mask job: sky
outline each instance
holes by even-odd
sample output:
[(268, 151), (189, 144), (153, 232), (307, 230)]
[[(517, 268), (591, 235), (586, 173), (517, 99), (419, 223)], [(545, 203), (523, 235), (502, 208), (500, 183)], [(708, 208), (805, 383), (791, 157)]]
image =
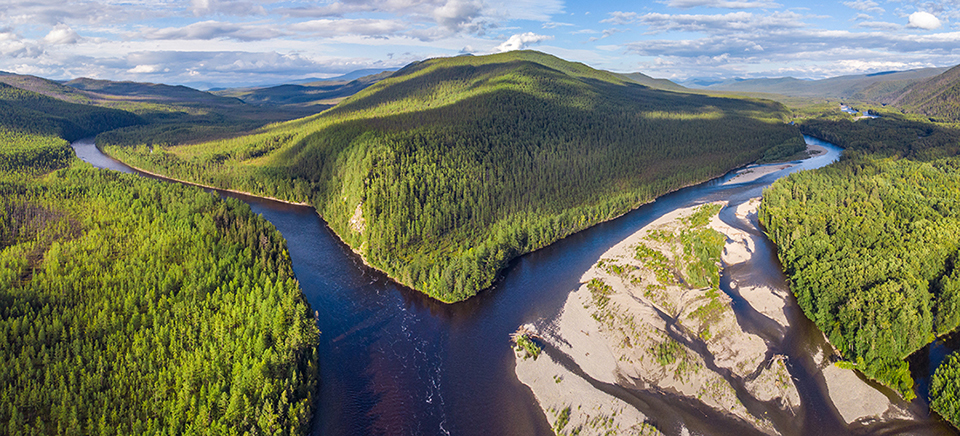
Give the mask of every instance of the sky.
[(0, 0), (0, 71), (34, 75), (54, 79), (90, 78), (187, 85), (202, 88), (274, 84), (306, 78), (327, 78), (361, 69), (398, 68), (416, 60), (467, 53), (481, 55), (519, 49), (534, 49), (599, 68), (619, 72), (637, 72), (671, 80), (773, 77), (822, 78), (840, 75), (960, 65), (960, 0), (853, 0), (849, 1), (743, 0), (578, 1), (566, 0), (89, 0)]

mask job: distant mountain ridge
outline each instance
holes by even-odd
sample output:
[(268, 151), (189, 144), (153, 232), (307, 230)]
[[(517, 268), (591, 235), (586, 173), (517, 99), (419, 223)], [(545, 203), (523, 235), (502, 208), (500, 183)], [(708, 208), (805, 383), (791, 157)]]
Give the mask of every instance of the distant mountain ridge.
[(368, 86), (392, 75), (394, 71), (378, 71), (374, 73), (347, 80), (356, 74), (345, 75), (343, 81), (334, 79), (305, 82), (297, 84), (285, 84), (267, 87), (233, 88), (211, 91), (211, 93), (219, 96), (236, 98), (253, 105), (305, 108), (315, 108), (315, 112), (319, 112), (335, 105), (345, 98), (357, 93)]
[(302, 85), (309, 84), (314, 84), (320, 82), (348, 82), (368, 76), (377, 75), (386, 72), (391, 74), (400, 68), (369, 68), (357, 70), (338, 76), (327, 78), (307, 78), (290, 81), (283, 84), (298, 84)]
[[(701, 89), (723, 91), (771, 93), (795, 97), (814, 97), (838, 99), (850, 99), (881, 103), (889, 100), (911, 85), (925, 79), (939, 75), (949, 68), (929, 68), (904, 71), (841, 76), (817, 80), (803, 80), (790, 77), (750, 79), (732, 79), (709, 85), (698, 87)], [(696, 85), (696, 82), (684, 82), (684, 84)]]
[(172, 85), (124, 81), (114, 81), (85, 78), (80, 78), (66, 81), (63, 85), (97, 95), (103, 95), (136, 99), (138, 101), (165, 103), (188, 103), (222, 106), (236, 106), (243, 103), (238, 99), (220, 96), (181, 85)]

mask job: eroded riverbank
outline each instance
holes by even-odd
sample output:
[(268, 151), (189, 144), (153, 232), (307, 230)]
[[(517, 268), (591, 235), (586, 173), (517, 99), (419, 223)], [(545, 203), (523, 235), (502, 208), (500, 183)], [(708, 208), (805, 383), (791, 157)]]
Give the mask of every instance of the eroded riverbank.
[[(824, 337), (800, 312), (783, 278), (771, 246), (758, 227), (756, 212), (760, 198), (736, 194), (730, 201), (713, 197), (726, 207), (706, 225), (724, 235), (722, 295), (709, 296), (713, 286), (693, 286), (684, 273), (683, 251), (662, 242), (690, 230), (685, 222), (700, 206), (670, 210), (603, 253), (581, 278), (580, 284), (557, 314), (523, 326), (544, 347), (545, 353), (535, 360), (517, 352), (517, 378), (532, 389), (553, 428), (572, 434), (603, 434), (612, 428), (627, 434), (834, 434), (910, 433), (915, 434), (954, 434), (954, 430), (929, 414), (922, 405), (902, 401), (894, 392), (863, 379), (857, 372), (834, 365), (838, 356)], [(656, 395), (670, 402), (692, 405), (701, 414), (669, 416), (646, 400)], [(754, 173), (730, 178), (726, 183), (749, 183), (770, 172), (751, 168), (744, 170)], [(650, 262), (650, 258), (658, 256), (666, 269)], [(772, 166), (778, 172), (788, 168)]]

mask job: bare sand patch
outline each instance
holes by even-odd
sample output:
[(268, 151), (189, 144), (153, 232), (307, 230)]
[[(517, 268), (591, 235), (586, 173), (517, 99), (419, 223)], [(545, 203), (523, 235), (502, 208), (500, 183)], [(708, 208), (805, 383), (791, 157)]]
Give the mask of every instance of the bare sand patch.
[[(697, 208), (683, 208), (669, 212), (612, 247), (581, 277), (581, 286), (570, 294), (560, 314), (554, 319), (527, 328), (536, 332), (540, 339), (569, 356), (587, 377), (613, 385), (625, 380), (680, 395), (769, 434), (781, 434), (766, 412), (771, 412), (802, 425), (801, 398), (788, 368), (789, 359), (772, 351), (775, 345), (742, 330), (732, 309), (730, 297), (710, 287), (692, 287), (683, 279), (684, 253), (669, 236), (685, 232)], [(577, 429), (582, 434), (604, 434), (614, 427), (624, 434), (656, 434), (643, 412), (621, 400), (600, 391), (544, 354), (537, 360), (518, 358), (516, 371), (521, 381), (532, 388), (552, 426), (567, 407), (567, 429)], [(824, 362), (827, 356), (816, 356), (830, 397), (845, 423), (910, 418), (911, 414), (852, 372)], [(703, 228), (717, 230), (726, 238), (721, 258), (726, 267), (751, 261), (760, 242), (756, 216), (759, 198), (739, 204), (734, 215), (749, 226), (750, 232), (727, 225), (715, 214)], [(762, 284), (734, 283), (730, 285), (758, 312), (785, 328), (790, 328), (785, 310), (791, 302), (788, 289)], [(753, 399), (750, 408), (743, 402), (745, 394)], [(639, 252), (659, 254), (640, 259)], [(597, 426), (601, 415), (606, 427)]]

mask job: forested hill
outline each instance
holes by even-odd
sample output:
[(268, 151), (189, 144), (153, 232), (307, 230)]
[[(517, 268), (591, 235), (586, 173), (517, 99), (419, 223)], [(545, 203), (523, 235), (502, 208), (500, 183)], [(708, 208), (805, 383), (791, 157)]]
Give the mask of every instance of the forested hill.
[(771, 101), (720, 98), (655, 90), (617, 75), (529, 50), (494, 55), (434, 59), (412, 64), (319, 115), (270, 127), (248, 137), (176, 147), (116, 146), (109, 137), (102, 137), (108, 152), (134, 165), (182, 179), (291, 200), (312, 202), (340, 237), (363, 255), (367, 262), (405, 284), (446, 302), (464, 299), (489, 286), (509, 260), (599, 222), (613, 218), (671, 190), (719, 176), (729, 170), (764, 157), (791, 155), (804, 146), (796, 127), (784, 123), (787, 110)]
[(133, 82), (127, 81), (122, 82), (84, 78), (78, 78), (65, 83), (65, 86), (106, 96), (119, 96), (125, 98), (131, 98), (141, 101), (157, 103), (175, 103), (182, 104), (189, 103), (228, 108), (240, 106), (243, 102), (237, 98), (225, 97), (183, 86), (174, 86), (162, 84)]
[(254, 88), (234, 88), (215, 91), (210, 91), (214, 94), (225, 97), (235, 97), (249, 104), (273, 107), (296, 107), (305, 108), (314, 107), (319, 112), (330, 107), (376, 82), (390, 76), (393, 71), (381, 71), (351, 80), (327, 80)]
[(960, 122), (960, 64), (939, 75), (917, 83), (909, 87), (891, 103), (895, 105), (901, 107), (908, 111), (926, 115), (939, 122)]
[(144, 123), (144, 119), (125, 111), (71, 103), (46, 96), (41, 94), (0, 83), (0, 129), (5, 128), (12, 131), (58, 136), (69, 140), (73, 140), (105, 131)]

